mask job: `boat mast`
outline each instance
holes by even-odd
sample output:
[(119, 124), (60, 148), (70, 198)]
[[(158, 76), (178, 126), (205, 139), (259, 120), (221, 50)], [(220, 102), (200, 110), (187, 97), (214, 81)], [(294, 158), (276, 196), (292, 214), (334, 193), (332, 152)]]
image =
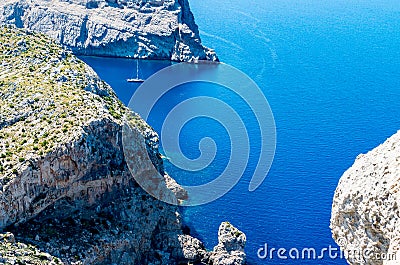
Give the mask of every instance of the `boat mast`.
[(139, 60), (137, 60), (137, 70), (136, 79), (139, 79)]

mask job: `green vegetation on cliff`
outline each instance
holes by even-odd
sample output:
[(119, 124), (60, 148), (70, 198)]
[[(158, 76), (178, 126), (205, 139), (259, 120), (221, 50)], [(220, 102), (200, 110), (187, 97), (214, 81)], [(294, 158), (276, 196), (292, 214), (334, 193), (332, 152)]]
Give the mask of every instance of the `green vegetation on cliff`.
[(29, 245), (15, 241), (14, 235), (10, 233), (0, 234), (0, 264), (13, 264), (36, 265), (49, 265), (64, 264), (57, 258), (52, 256), (47, 253), (42, 252), (35, 247), (31, 245)]
[[(57, 149), (59, 145), (82, 133), (81, 128), (92, 121), (104, 118), (114, 119), (118, 122), (128, 111), (116, 97), (111, 88), (97, 77), (93, 70), (69, 52), (64, 50), (52, 40), (43, 35), (9, 27), (0, 27), (0, 170), (0, 184), (5, 185), (19, 172), (21, 165)], [(143, 128), (148, 126), (139, 117), (133, 116), (135, 125)]]
[[(9, 232), (0, 235), (0, 264), (66, 264), (70, 265), (89, 264), (192, 264), (196, 263), (213, 264), (217, 261), (226, 264), (245, 264), (244, 246), (246, 236), (231, 225), (221, 224), (219, 232), (219, 245), (210, 253), (199, 240), (182, 232), (182, 221), (178, 207), (160, 201), (146, 193), (135, 181), (134, 176), (150, 177), (157, 191), (177, 199), (187, 199), (187, 194), (172, 178), (165, 174), (158, 150), (158, 136), (141, 118), (133, 113), (119, 101), (110, 87), (100, 79), (90, 67), (43, 35), (17, 29), (0, 26), (0, 231)], [(125, 143), (122, 139), (122, 130), (128, 122), (134, 128), (129, 133)]]
[[(132, 177), (125, 166), (120, 137), (122, 125), (129, 121), (143, 137), (152, 131), (144, 121), (121, 103), (109, 85), (102, 81), (93, 70), (70, 52), (64, 49), (44, 35), (10, 27), (0, 26), (0, 231), (16, 224), (22, 224), (13, 232), (24, 231), (21, 227), (47, 208), (53, 209), (56, 202), (67, 200), (70, 206), (76, 199), (81, 207), (84, 200), (87, 206), (102, 205), (102, 196), (118, 188), (128, 187)], [(66, 260), (73, 260), (76, 265), (83, 256), (58, 253), (66, 241), (57, 234), (47, 236), (40, 228), (33, 233), (16, 233), (16, 240), (12, 233), (0, 234), (0, 264), (61, 264), (60, 260), (44, 252), (51, 253)], [(83, 229), (75, 234), (80, 238), (87, 232)], [(106, 229), (101, 236), (108, 238), (111, 232)], [(61, 212), (53, 215), (60, 217), (68, 210), (63, 208)], [(110, 255), (102, 250), (102, 254), (87, 259)], [(145, 137), (137, 139), (145, 144)], [(42, 237), (52, 241), (41, 242)], [(170, 210), (171, 215), (176, 218), (174, 211)], [(121, 242), (115, 239), (115, 244)], [(155, 204), (152, 200), (148, 204)]]

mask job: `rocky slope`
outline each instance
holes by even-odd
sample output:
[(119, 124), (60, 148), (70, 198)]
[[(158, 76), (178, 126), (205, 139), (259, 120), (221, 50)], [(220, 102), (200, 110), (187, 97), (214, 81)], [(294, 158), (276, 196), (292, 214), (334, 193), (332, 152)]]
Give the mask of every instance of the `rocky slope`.
[(36, 247), (22, 243), (16, 242), (14, 235), (10, 233), (0, 234), (0, 264), (17, 264), (40, 265), (49, 265), (62, 264), (61, 260), (37, 249)]
[(156, 200), (139, 187), (128, 169), (122, 148), (121, 132), (123, 126), (130, 126), (132, 138), (130, 148), (135, 150), (137, 165), (133, 174), (149, 174), (158, 181), (161, 190), (177, 200), (185, 200), (185, 194), (171, 178), (165, 174), (158, 150), (158, 139), (156, 133), (139, 117), (132, 113), (118, 100), (109, 86), (98, 78), (92, 69), (71, 54), (43, 35), (7, 27), (0, 27), (0, 230), (14, 233), (0, 235), (0, 263), (13, 264), (21, 259), (26, 264), (153, 264), (173, 264), (195, 262), (206, 264), (229, 264), (225, 261), (234, 259), (234, 264), (242, 264), (246, 261), (243, 249), (245, 238), (243, 234), (233, 228), (220, 230), (220, 237), (232, 242), (237, 238), (238, 242), (233, 248), (227, 248), (223, 245), (213, 252), (207, 252), (200, 241), (183, 232), (183, 226), (178, 207)]
[(72, 50), (75, 54), (156, 59), (166, 59), (176, 61), (218, 60), (214, 51), (202, 46), (197, 25), (195, 24), (193, 15), (190, 10), (188, 0), (55, 0), (51, 1), (43, 0), (6, 0), (0, 2), (0, 23), (13, 25), (29, 29), (46, 34)]
[(348, 254), (347, 260), (351, 264), (400, 264), (400, 256), (398, 252), (400, 248), (400, 214), (399, 210), (400, 200), (400, 131), (384, 143), (367, 154), (358, 156), (353, 166), (345, 172), (340, 181), (335, 193), (332, 209), (331, 226), (334, 239), (339, 243)]

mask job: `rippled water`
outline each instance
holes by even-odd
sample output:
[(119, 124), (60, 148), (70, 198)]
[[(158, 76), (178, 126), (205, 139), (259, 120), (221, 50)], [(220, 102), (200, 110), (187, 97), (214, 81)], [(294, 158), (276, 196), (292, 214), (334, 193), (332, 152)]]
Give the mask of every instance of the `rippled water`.
[[(257, 249), (266, 243), (271, 247), (299, 248), (312, 247), (319, 249), (334, 245), (329, 228), (330, 208), (335, 188), (342, 173), (351, 166), (356, 156), (373, 148), (400, 129), (400, 49), (400, 3), (396, 1), (287, 1), (239, 1), (191, 0), (191, 6), (200, 28), (203, 41), (206, 45), (215, 48), (221, 60), (242, 70), (257, 82), (268, 100), (274, 114), (277, 128), (277, 148), (274, 162), (266, 180), (256, 192), (248, 192), (248, 183), (254, 170), (259, 148), (257, 122), (249, 107), (236, 96), (220, 86), (198, 83), (178, 87), (159, 101), (148, 121), (158, 132), (167, 113), (178, 103), (195, 96), (206, 95), (224, 100), (243, 116), (250, 134), (251, 148), (251, 159), (244, 176), (235, 188), (224, 197), (207, 205), (185, 209), (185, 218), (195, 229), (195, 233), (206, 242), (208, 249), (217, 243), (217, 229), (220, 222), (228, 220), (247, 234), (248, 243), (246, 248), (250, 264), (347, 264), (342, 259), (309, 260), (260, 260), (257, 256)], [(206, 136), (214, 138), (218, 148), (216, 159), (207, 169), (195, 173), (182, 171), (167, 163), (168, 172), (181, 182), (200, 184), (223, 171), (229, 158), (230, 145), (227, 132), (221, 124), (206, 118), (199, 118), (188, 123), (181, 132), (181, 149), (190, 159), (200, 156), (198, 146), (200, 139)], [(132, 60), (95, 58), (85, 57), (86, 61), (108, 82), (112, 85), (125, 104), (138, 86), (128, 83), (124, 79), (134, 76), (136, 63)], [(140, 61), (141, 74), (146, 77), (158, 69), (167, 66), (169, 62)]]

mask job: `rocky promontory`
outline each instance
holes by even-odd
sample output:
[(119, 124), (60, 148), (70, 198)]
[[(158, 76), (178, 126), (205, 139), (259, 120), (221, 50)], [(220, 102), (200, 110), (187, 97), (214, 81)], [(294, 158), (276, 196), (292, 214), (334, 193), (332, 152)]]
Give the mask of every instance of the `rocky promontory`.
[(335, 192), (332, 209), (331, 228), (334, 238), (346, 253), (349, 264), (369, 264), (373, 265), (384, 264), (400, 264), (400, 211), (399, 207), (400, 203), (400, 131), (379, 146), (370, 152), (358, 156), (353, 166), (344, 173)]
[[(218, 235), (220, 244), (212, 251), (207, 251), (199, 240), (191, 236), (185, 228), (178, 207), (159, 201), (145, 192), (136, 182), (132, 174), (146, 174), (156, 180), (161, 191), (178, 200), (185, 200), (186, 195), (164, 171), (161, 156), (158, 150), (158, 137), (151, 127), (119, 101), (110, 87), (98, 77), (92, 69), (45, 35), (10, 27), (0, 27), (0, 230), (4, 231), (0, 236), (0, 263), (11, 264), (184, 264), (192, 263), (207, 264), (245, 264), (244, 248), (245, 235), (228, 223), (221, 225)], [(122, 143), (122, 126), (130, 127), (132, 136), (129, 148), (135, 151), (136, 168), (133, 173), (128, 169)]]
[(200, 60), (219, 61), (214, 51), (203, 46), (200, 39), (198, 27), (195, 23), (193, 15), (190, 10), (188, 0), (55, 0), (51, 1), (43, 0), (6, 0), (0, 2), (0, 23), (14, 25), (20, 28), (24, 28), (43, 33), (70, 49), (77, 55), (88, 55), (122, 57), (150, 59), (164, 59), (176, 61), (189, 61), (194, 62)]

